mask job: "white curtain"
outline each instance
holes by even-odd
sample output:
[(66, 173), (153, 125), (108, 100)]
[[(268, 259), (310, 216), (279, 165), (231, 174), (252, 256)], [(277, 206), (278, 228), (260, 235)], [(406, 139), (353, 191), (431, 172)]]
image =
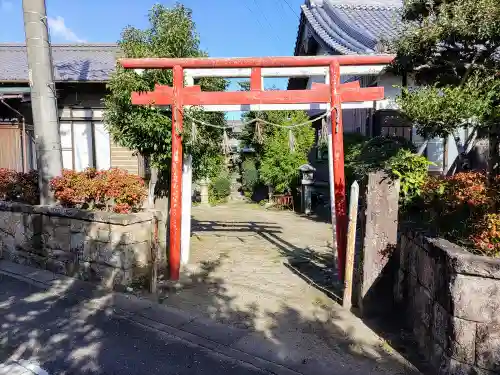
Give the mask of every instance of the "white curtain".
[(105, 169), (109, 169), (111, 165), (110, 148), (110, 136), (108, 132), (105, 128), (103, 123), (99, 122), (94, 123), (95, 134), (95, 138), (96, 148), (95, 146), (96, 154), (96, 168), (101, 170)]

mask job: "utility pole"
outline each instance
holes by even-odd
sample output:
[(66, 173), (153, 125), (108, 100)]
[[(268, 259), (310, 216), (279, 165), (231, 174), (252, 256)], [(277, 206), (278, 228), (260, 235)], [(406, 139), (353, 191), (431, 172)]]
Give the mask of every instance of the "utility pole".
[(53, 75), (52, 55), (49, 42), (48, 25), (45, 0), (23, 0), (24, 25), (25, 29), (29, 74), (29, 82), (31, 89), (31, 100), (35, 135), (37, 162), (39, 175), (40, 201), (42, 205), (55, 205), (55, 200), (50, 190), (49, 184), (51, 179), (62, 174), (62, 158), (56, 90)]

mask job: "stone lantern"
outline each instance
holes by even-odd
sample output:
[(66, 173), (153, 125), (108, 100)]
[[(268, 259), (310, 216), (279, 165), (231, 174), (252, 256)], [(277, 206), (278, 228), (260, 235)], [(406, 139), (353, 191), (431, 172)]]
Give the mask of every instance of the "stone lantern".
[(302, 191), (301, 198), (301, 207), (303, 212), (307, 215), (311, 214), (312, 210), (311, 204), (312, 186), (314, 182), (314, 172), (317, 170), (309, 164), (305, 164), (299, 167), (301, 178)]

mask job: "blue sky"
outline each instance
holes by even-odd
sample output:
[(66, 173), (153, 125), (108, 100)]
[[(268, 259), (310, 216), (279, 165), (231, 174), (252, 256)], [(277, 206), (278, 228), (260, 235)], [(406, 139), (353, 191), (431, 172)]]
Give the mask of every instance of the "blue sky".
[[(293, 55), (299, 20), (300, 6), (305, 0), (185, 0), (181, 2), (193, 10), (193, 15), (201, 40), (201, 47), (214, 57), (279, 56)], [(130, 25), (140, 28), (148, 27), (147, 13), (154, 3), (159, 3), (172, 7), (176, 1), (124, 0), (46, 0), (52, 43), (63, 43), (86, 42), (92, 43), (115, 42), (119, 39), (120, 33), (125, 26)], [(22, 0), (0, 0), (0, 42), (24, 42)], [(285, 86), (285, 80), (265, 82), (266, 86)]]
[[(285, 55), (292, 55), (298, 26), (298, 16), (303, 0), (183, 0), (184, 4), (192, 9), (197, 28), (201, 36), (202, 47), (215, 57)], [(51, 40), (56, 43), (85, 41), (90, 42), (116, 42), (119, 38), (121, 30), (128, 24), (141, 28), (147, 27), (147, 12), (158, 1), (142, 0), (46, 0), (48, 16), (51, 22)], [(22, 0), (0, 0), (0, 42), (24, 42), (22, 10)], [(175, 1), (166, 0), (158, 2), (168, 6), (174, 5)]]

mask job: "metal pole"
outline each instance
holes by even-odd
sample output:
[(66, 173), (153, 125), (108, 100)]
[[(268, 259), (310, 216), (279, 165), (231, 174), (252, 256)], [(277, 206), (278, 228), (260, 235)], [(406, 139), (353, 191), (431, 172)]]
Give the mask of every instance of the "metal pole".
[(354, 268), (355, 248), (357, 222), (358, 207), (359, 195), (359, 185), (357, 181), (354, 181), (351, 188), (349, 211), (349, 220), (347, 242), (346, 262), (344, 287), (343, 302), (343, 307), (349, 310), (352, 306), (353, 275)]
[(332, 128), (332, 134), (333, 168), (335, 199), (336, 233), (338, 260), (338, 266), (339, 276), (342, 281), (344, 280), (346, 246), (347, 222), (344, 161), (343, 134), (342, 114), (341, 105), (341, 96), (338, 90), (340, 86), (340, 66), (337, 60), (330, 65), (330, 75), (331, 101), (330, 106), (334, 109), (331, 116)]
[(171, 212), (170, 219), (169, 268), (170, 268), (170, 280), (175, 281), (179, 280), (180, 274), (181, 240), (182, 195), (182, 174), (183, 168), (182, 145), (181, 133), (183, 129), (183, 105), (180, 92), (184, 84), (183, 68), (178, 65), (173, 67), (173, 78), (174, 104), (172, 110), (173, 121), (172, 122), (172, 149), (171, 180), (170, 199), (171, 203), (170, 208)]
[(53, 77), (53, 70), (49, 40), (45, 0), (23, 0), (24, 25), (25, 29), (28, 64), (28, 73), (31, 90), (31, 98), (35, 136), (37, 160), (39, 176), (40, 194), (40, 203), (44, 205), (55, 204), (55, 200), (50, 190), (49, 185), (51, 179), (62, 174), (62, 158), (56, 90)]

